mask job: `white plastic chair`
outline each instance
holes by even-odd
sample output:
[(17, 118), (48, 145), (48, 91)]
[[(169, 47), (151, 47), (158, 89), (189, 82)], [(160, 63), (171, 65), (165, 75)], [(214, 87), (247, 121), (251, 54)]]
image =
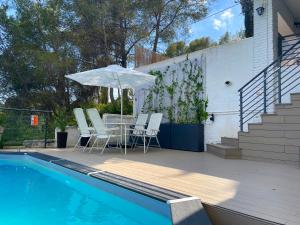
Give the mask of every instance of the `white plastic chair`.
[(99, 113), (96, 108), (92, 108), (86, 110), (90, 120), (95, 130), (95, 139), (89, 152), (91, 152), (95, 145), (96, 144), (97, 144), (99, 140), (104, 140), (105, 143), (104, 144), (102, 147), (101, 154), (104, 152), (109, 142), (112, 137), (118, 137), (121, 135), (116, 135), (112, 134), (112, 130), (113, 131), (119, 130), (119, 128), (107, 128), (104, 123)]
[[(84, 147), (83, 148), (83, 150), (84, 152), (89, 143), (93, 135), (91, 132), (92, 129), (88, 126), (84, 112), (82, 108), (74, 108), (73, 110), (80, 134), (79, 138), (75, 146), (74, 147), (74, 151), (80, 146), (80, 148)], [(79, 145), (80, 142), (82, 138), (89, 138), (85, 146), (81, 146)]]
[[(147, 129), (139, 130), (136, 135), (135, 133), (136, 138), (135, 140), (134, 147), (136, 146), (138, 138), (143, 138), (144, 148), (144, 152), (145, 154), (148, 150), (152, 139), (155, 138), (159, 148), (161, 148), (157, 135), (158, 135), (160, 126), (162, 120), (163, 114), (161, 113), (153, 113), (155, 114), (151, 114), (148, 126), (147, 125)], [(147, 147), (146, 145), (146, 137), (148, 140)]]
[(135, 140), (138, 134), (143, 134), (144, 131), (148, 120), (148, 114), (139, 114), (135, 123), (134, 125), (133, 123), (133, 127), (125, 129), (128, 131), (129, 131), (133, 132), (128, 136), (132, 138), (132, 143), (131, 147), (132, 149), (135, 142)]

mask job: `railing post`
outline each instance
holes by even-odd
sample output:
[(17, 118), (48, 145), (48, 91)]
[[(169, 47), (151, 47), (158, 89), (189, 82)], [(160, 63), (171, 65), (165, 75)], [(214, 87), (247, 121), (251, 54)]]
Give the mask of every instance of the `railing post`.
[(267, 92), (266, 94), (267, 90), (267, 83), (266, 79), (267, 75), (267, 70), (264, 71), (264, 75), (263, 80), (264, 78), (263, 86), (264, 84), (263, 90), (264, 88), (263, 95), (263, 102), (264, 100), (263, 107), (264, 107), (263, 110), (265, 114), (267, 111)]
[(243, 89), (242, 89), (238, 92), (240, 92), (240, 131), (243, 131)]
[(277, 81), (278, 79), (278, 103), (281, 104), (282, 102), (282, 89), (281, 84), (282, 86), (281, 77), (281, 60), (279, 60), (278, 67), (279, 67), (278, 70), (277, 77), (278, 75)]

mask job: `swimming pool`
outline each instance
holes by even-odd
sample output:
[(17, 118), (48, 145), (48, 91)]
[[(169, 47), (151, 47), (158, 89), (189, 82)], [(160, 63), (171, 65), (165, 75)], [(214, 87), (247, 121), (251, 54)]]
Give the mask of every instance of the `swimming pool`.
[(36, 225), (41, 224), (45, 225), (56, 224), (62, 225), (66, 224), (71, 225), (92, 225), (96, 224), (107, 225), (171, 225), (170, 212), (166, 203), (140, 194), (83, 174), (69, 170), (53, 163), (47, 162), (28, 155), (0, 155), (0, 225)]

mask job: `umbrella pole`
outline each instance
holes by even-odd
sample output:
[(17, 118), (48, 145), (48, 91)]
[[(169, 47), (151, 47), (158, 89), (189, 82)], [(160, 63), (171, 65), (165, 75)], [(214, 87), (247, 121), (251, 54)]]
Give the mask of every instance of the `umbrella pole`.
[(123, 143), (123, 92), (122, 88), (120, 88), (121, 98), (121, 146)]

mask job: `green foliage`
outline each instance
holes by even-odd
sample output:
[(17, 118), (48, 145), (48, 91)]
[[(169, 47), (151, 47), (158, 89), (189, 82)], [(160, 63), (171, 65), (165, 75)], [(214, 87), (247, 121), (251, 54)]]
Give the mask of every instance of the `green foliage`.
[[(99, 104), (97, 107), (97, 108), (101, 115), (106, 114), (104, 113), (115, 114), (121, 114), (121, 102), (118, 98), (115, 104), (111, 103), (105, 104)], [(132, 115), (132, 112), (133, 106), (131, 101), (124, 101), (123, 106), (123, 115)]]
[[(98, 88), (86, 87), (70, 82), (65, 79), (66, 74), (102, 67), (111, 64), (118, 64), (126, 67), (131, 58), (135, 44), (142, 43), (152, 46), (155, 52), (159, 43), (168, 43), (173, 40), (179, 30), (188, 29), (190, 21), (197, 21), (207, 14), (207, 4), (202, 1), (195, 0), (187, 1), (151, 0), (138, 0), (134, 1), (124, 0), (98, 1), (74, 0), (76, 1), (62, 0), (38, 1), (34, 0), (12, 0), (2, 2), (0, 6), (0, 98), (6, 106), (26, 108), (38, 108), (54, 110), (56, 105), (63, 105), (70, 109), (77, 105), (97, 99), (99, 103), (107, 103), (108, 95), (107, 89), (101, 89), (101, 97), (97, 92)], [(130, 99), (128, 91), (124, 91), (124, 99)], [(115, 99), (111, 93), (110, 99), (116, 107)]]
[(254, 10), (254, 4), (253, 0), (236, 0), (236, 2), (240, 3), (242, 8), (242, 13), (244, 14), (245, 18), (244, 17), (245, 33), (245, 37), (252, 37), (254, 33), (254, 14), (253, 16)]
[(192, 41), (191, 41), (188, 47), (188, 52), (192, 52), (205, 49), (216, 45), (216, 43), (215, 43), (208, 37), (204, 37), (196, 39)]
[(206, 1), (192, 0), (186, 1), (188, 0), (144, 0), (142, 5), (146, 11), (145, 15), (151, 28), (153, 28), (153, 35), (150, 35), (150, 43), (153, 43), (153, 47), (152, 49), (155, 53), (157, 50), (158, 43), (163, 42), (168, 43), (174, 39), (179, 30), (180, 31), (187, 33), (190, 23), (193, 22), (198, 21), (207, 15), (207, 9), (208, 5)]
[[(41, 113), (24, 111), (19, 111), (10, 110), (3, 112), (5, 115), (5, 119), (3, 124), (4, 130), (1, 141), (1, 144), (7, 146), (17, 146), (22, 145), (24, 140), (43, 140), (45, 137), (45, 123), (46, 121), (45, 114)], [(50, 115), (47, 116), (50, 118), (48, 126), (48, 133), (47, 138), (54, 138), (54, 122)], [(38, 126), (31, 126), (31, 115), (37, 114), (39, 118), (39, 122)]]
[(54, 112), (54, 119), (56, 127), (60, 129), (61, 132), (65, 132), (66, 128), (66, 125), (67, 127), (69, 120), (70, 122), (70, 115), (65, 108), (57, 108)]
[[(187, 58), (184, 62), (177, 64), (177, 70), (167, 67), (164, 72), (158, 71), (151, 71), (150, 74), (157, 76), (155, 86), (150, 90), (148, 95), (144, 102), (143, 111), (148, 112), (163, 112), (171, 123), (186, 123), (184, 124), (193, 123), (201, 123), (208, 118), (208, 114), (206, 110), (208, 103), (208, 99), (204, 97), (203, 76), (203, 72), (201, 67), (196, 59), (192, 61)], [(178, 75), (177, 71), (181, 71), (182, 75), (182, 79), (179, 81)], [(167, 76), (171, 77), (171, 82), (167, 84), (165, 80)], [(157, 99), (158, 105), (153, 105), (153, 99)], [(169, 97), (169, 102), (167, 105), (164, 97)]]
[(172, 43), (167, 47), (165, 55), (169, 57), (173, 57), (181, 55), (185, 53), (186, 51), (186, 46), (184, 42), (183, 41), (179, 41), (179, 42)]
[(4, 126), (6, 119), (6, 114), (4, 112), (0, 112), (0, 127), (3, 126)]
[(169, 44), (165, 52), (165, 55), (169, 57), (173, 57), (185, 54), (185, 53), (189, 53), (215, 46), (219, 44), (215, 42), (208, 37), (200, 37), (202, 38), (195, 39), (188, 44), (190, 45), (187, 45), (182, 41), (177, 42)]
[(220, 37), (219, 41), (219, 45), (221, 45), (229, 42), (231, 38), (230, 39), (230, 35), (229, 32), (227, 32), (222, 36)]
[[(110, 102), (106, 104), (98, 104), (94, 102), (88, 102), (80, 105), (80, 107), (84, 109), (91, 108), (96, 108), (99, 112), (101, 115), (101, 116), (106, 113), (111, 114), (121, 114), (121, 102), (119, 97), (114, 103)], [(123, 114), (126, 115), (132, 115), (133, 111), (132, 112), (133, 106), (131, 101), (124, 101), (123, 104)]]

